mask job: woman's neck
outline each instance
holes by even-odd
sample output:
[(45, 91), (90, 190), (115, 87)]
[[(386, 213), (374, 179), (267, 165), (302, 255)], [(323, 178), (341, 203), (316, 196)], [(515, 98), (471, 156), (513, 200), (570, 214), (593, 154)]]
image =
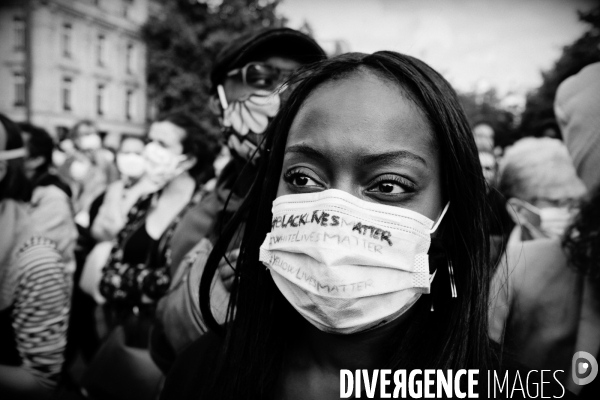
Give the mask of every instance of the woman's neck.
[(190, 185), (195, 185), (194, 179), (190, 176), (187, 171), (182, 173), (176, 177), (168, 183), (167, 183), (163, 189), (163, 195), (170, 193), (178, 193), (185, 189), (190, 187)]
[(305, 334), (306, 340), (305, 344), (308, 355), (318, 364), (325, 368), (344, 369), (368, 369), (381, 368), (387, 364), (388, 354), (391, 342), (395, 342), (398, 327), (404, 323), (412, 311), (412, 307), (407, 312), (395, 320), (383, 326), (364, 332), (346, 335), (326, 333), (307, 323)]

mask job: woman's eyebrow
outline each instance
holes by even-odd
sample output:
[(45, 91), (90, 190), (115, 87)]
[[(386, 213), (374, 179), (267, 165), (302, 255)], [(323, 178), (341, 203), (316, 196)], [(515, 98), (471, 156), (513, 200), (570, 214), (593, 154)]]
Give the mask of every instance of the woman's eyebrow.
[[(427, 163), (425, 159), (407, 150), (400, 150), (398, 151), (394, 151), (381, 153), (362, 155), (357, 157), (360, 164), (367, 165), (395, 162), (401, 159), (407, 159), (411, 161), (415, 161), (420, 163), (427, 167)], [(292, 153), (297, 153), (319, 161), (325, 161), (331, 158), (325, 155), (326, 154), (310, 146), (303, 144), (296, 145), (292, 145), (285, 150), (285, 154)]]
[(398, 161), (400, 159), (407, 159), (411, 161), (415, 161), (420, 163), (427, 167), (427, 163), (425, 159), (418, 155), (406, 150), (395, 151), (359, 156), (359, 163), (369, 165), (379, 163), (386, 163)]
[(321, 161), (327, 160), (328, 158), (324, 153), (310, 146), (303, 144), (294, 145), (290, 146), (285, 150), (285, 154), (292, 153), (296, 153), (301, 154), (313, 159)]

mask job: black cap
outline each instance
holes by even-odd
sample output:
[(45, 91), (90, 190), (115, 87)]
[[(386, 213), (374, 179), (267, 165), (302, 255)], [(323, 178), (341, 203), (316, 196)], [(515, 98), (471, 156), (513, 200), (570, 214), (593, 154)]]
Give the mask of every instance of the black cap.
[(213, 90), (224, 81), (227, 73), (232, 70), (243, 66), (249, 62), (256, 61), (269, 56), (282, 56), (298, 62), (302, 64), (306, 64), (326, 59), (326, 54), (316, 41), (304, 33), (288, 28), (273, 28), (249, 32), (239, 37), (226, 46), (218, 55), (210, 77)]

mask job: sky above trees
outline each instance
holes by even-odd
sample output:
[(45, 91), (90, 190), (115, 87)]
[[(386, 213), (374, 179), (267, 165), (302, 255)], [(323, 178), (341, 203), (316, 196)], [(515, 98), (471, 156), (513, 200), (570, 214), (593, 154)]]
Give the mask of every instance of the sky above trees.
[(289, 19), (288, 26), (297, 28), (308, 22), (317, 40), (332, 48), (335, 40), (343, 40), (351, 51), (371, 52), (382, 49), (394, 50), (421, 58), (442, 73), (457, 89), (465, 91), (486, 90), (494, 86), (504, 98), (508, 92), (515, 92), (506, 101), (523, 102), (526, 92), (539, 86), (542, 81), (540, 71), (549, 69), (562, 52), (562, 47), (571, 43), (586, 30), (586, 25), (578, 21), (577, 10), (588, 11), (597, 3), (592, 0), (306, 0), (283, 0), (277, 11)]

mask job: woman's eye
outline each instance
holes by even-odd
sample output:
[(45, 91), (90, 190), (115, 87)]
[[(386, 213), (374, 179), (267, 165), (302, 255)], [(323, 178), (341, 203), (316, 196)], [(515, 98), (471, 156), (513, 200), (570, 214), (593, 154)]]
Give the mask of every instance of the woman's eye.
[(304, 187), (317, 186), (317, 184), (314, 180), (307, 176), (302, 174), (293, 174), (291, 178), (290, 182), (296, 186), (300, 187)]
[(299, 188), (303, 188), (316, 187), (320, 186), (316, 179), (311, 178), (307, 173), (292, 170), (285, 174), (284, 177), (285, 181), (294, 186)]
[(367, 191), (371, 193), (385, 195), (398, 195), (415, 191), (414, 190), (414, 184), (406, 179), (395, 175), (381, 177), (375, 182), (372, 185)]
[(380, 193), (391, 194), (399, 194), (405, 192), (405, 190), (398, 183), (386, 182), (382, 182), (378, 184), (370, 191), (382, 192)]

